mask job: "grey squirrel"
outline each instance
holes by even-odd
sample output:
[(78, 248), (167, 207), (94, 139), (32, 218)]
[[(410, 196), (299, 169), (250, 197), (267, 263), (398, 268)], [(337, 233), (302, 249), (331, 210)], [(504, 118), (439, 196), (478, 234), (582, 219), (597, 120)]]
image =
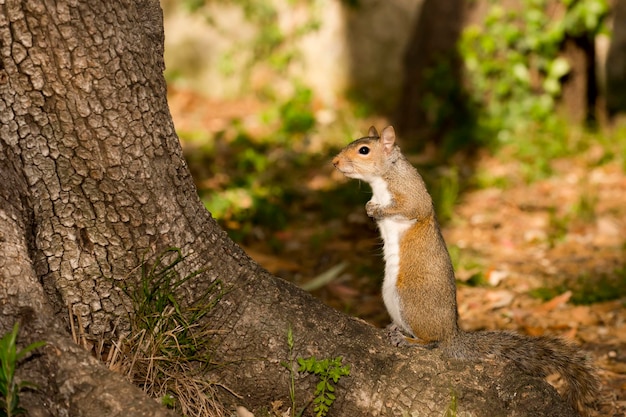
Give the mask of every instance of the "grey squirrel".
[(505, 331), (464, 332), (458, 325), (455, 276), (450, 257), (436, 218), (432, 201), (421, 176), (400, 151), (393, 126), (388, 126), (379, 134), (374, 127), (369, 128), (368, 136), (355, 140), (344, 148), (332, 161), (333, 165), (347, 177), (362, 180), (370, 184), (373, 195), (366, 205), (366, 214), (376, 220), (384, 244), (383, 249), (385, 268), (382, 292), (384, 303), (396, 328), (411, 337), (411, 341), (429, 348), (440, 347), (446, 357), (474, 360), (484, 359), (488, 356), (510, 360), (529, 375), (545, 377), (554, 372), (559, 373), (567, 384), (564, 398), (581, 413), (585, 413), (585, 406), (594, 400), (599, 390), (599, 381), (585, 354), (576, 347), (561, 339), (550, 337), (531, 337)]

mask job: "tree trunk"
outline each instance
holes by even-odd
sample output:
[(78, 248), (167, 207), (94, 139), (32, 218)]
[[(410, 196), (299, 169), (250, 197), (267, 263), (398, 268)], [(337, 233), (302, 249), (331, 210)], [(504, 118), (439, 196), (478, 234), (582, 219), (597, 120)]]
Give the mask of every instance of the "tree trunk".
[[(461, 33), (465, 8), (465, 2), (461, 0), (423, 0), (418, 17), (415, 22), (413, 32), (405, 53), (403, 65), (403, 87), (396, 114), (395, 124), (401, 135), (418, 138), (423, 143), (428, 141), (441, 144), (443, 138), (450, 129), (467, 122), (468, 114), (461, 79), (461, 61), (456, 47)], [(425, 99), (430, 93), (438, 103), (427, 103)]]
[(595, 40), (586, 34), (576, 38), (568, 37), (565, 42), (563, 49), (563, 53), (572, 67), (563, 85), (562, 102), (566, 117), (570, 121), (578, 124), (583, 123), (588, 123), (592, 124), (597, 121), (596, 110), (596, 106), (598, 91), (596, 80)]
[[(573, 415), (554, 390), (541, 380), (523, 375), (511, 365), (495, 363), (444, 362), (436, 350), (401, 349), (390, 346), (379, 329), (323, 306), (307, 294), (261, 269), (221, 231), (199, 200), (184, 159), (167, 106), (162, 56), (163, 34), (161, 10), (156, 0), (81, 1), (63, 0), (0, 1), (0, 164), (0, 243), (0, 301), (3, 311), (0, 328), (4, 334), (18, 320), (22, 326), (20, 345), (43, 339), (48, 343), (19, 368), (18, 377), (36, 383), (40, 389), (22, 394), (22, 404), (32, 416), (118, 416), (166, 415), (170, 413), (73, 343), (68, 331), (75, 315), (90, 341), (115, 337), (114, 329), (128, 330), (127, 297), (118, 289), (121, 283), (132, 282), (143, 259), (152, 258), (166, 248), (177, 247), (187, 256), (180, 272), (204, 271), (185, 284), (184, 290), (189, 303), (215, 280), (221, 280), (227, 290), (208, 318), (216, 330), (214, 362), (220, 364), (210, 377), (229, 389), (221, 393), (226, 405), (242, 404), (253, 410), (268, 409), (272, 401), (289, 402), (289, 373), (280, 363), (294, 357), (315, 355), (319, 358), (342, 356), (353, 372), (339, 381), (332, 416), (441, 415), (455, 401), (460, 412), (478, 416)], [(309, 400), (316, 381), (312, 377), (296, 375), (295, 387), (300, 406)], [(295, 340), (291, 357), (285, 337), (291, 326)]]
[(609, 115), (614, 116), (618, 113), (622, 113), (626, 112), (626, 25), (623, 24), (626, 20), (626, 0), (615, 0), (613, 8), (612, 27), (612, 35), (605, 69), (606, 83), (606, 104)]

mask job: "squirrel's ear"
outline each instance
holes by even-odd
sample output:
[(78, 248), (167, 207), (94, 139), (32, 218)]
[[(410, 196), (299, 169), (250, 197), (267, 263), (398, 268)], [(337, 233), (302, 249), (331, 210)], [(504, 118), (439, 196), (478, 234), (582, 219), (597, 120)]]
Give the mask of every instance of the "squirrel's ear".
[(394, 146), (396, 137), (394, 128), (392, 126), (388, 126), (382, 130), (382, 141), (384, 148), (386, 152), (390, 152)]
[(371, 126), (369, 129), (368, 133), (368, 137), (373, 137), (377, 138), (379, 137), (379, 133), (378, 132), (374, 126)]

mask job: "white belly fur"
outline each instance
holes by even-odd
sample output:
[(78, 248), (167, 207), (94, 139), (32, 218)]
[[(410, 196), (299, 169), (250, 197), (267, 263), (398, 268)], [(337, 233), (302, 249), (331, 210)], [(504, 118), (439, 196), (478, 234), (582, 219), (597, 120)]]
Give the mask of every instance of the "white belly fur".
[[(411, 335), (412, 332), (408, 325), (403, 320), (400, 309), (400, 301), (396, 285), (399, 271), (400, 252), (399, 247), (400, 240), (403, 234), (414, 224), (415, 220), (409, 220), (399, 217), (388, 217), (377, 221), (384, 245), (385, 272), (382, 291), (383, 301), (393, 322)], [(386, 183), (381, 179), (375, 179), (369, 184), (372, 186), (373, 194), (372, 201), (383, 206), (391, 203), (391, 195), (388, 190)]]

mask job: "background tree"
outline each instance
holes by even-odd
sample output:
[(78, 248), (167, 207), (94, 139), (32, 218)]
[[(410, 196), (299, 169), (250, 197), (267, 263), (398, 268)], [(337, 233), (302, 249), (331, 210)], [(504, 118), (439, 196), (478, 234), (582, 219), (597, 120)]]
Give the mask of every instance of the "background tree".
[[(227, 291), (205, 319), (215, 328), (213, 361), (221, 365), (210, 375), (227, 388), (219, 394), (225, 402), (261, 409), (276, 399), (288, 400), (289, 372), (279, 363), (289, 359), (287, 328), (294, 330), (294, 356), (342, 357), (352, 368), (351, 376), (340, 381), (334, 415), (398, 415), (407, 410), (422, 415), (439, 415), (451, 404), (476, 415), (569, 415), (573, 414), (545, 382), (525, 376), (507, 364), (443, 362), (436, 352), (391, 347), (378, 329), (325, 307), (302, 291), (264, 271), (224, 234), (199, 201), (168, 111), (164, 78), (162, 15), (157, 1), (13, 1), (0, 4), (0, 55), (1, 157), (0, 270), (1, 329), (6, 332), (18, 320), (23, 328), (20, 344), (42, 339), (48, 343), (20, 369), (20, 378), (36, 383), (39, 389), (24, 395), (22, 403), (31, 415), (168, 415), (166, 411), (71, 341), (69, 330), (75, 319), (88, 342), (108, 341), (128, 329), (128, 298), (120, 289), (135, 282), (139, 265), (170, 247), (178, 247), (187, 258), (178, 268), (182, 275), (199, 272), (181, 288), (184, 310), (218, 279)], [(304, 402), (316, 381), (298, 376), (295, 395)]]
[[(432, 1), (428, 0), (423, 2), (420, 13), (415, 21), (411, 37), (406, 49), (403, 64), (403, 86), (396, 113), (396, 121), (399, 129), (403, 134), (418, 138), (423, 143), (430, 140), (440, 144), (450, 126), (458, 126), (464, 123), (469, 123), (467, 104), (462, 88), (462, 62), (458, 52), (457, 46), (462, 30), (465, 11), (465, 2), (458, 0)], [(436, 110), (442, 105), (427, 101), (429, 97), (441, 102), (453, 103), (454, 111), (445, 114)]]
[(613, 32), (610, 47), (608, 53), (606, 68), (606, 98), (608, 111), (612, 115), (626, 111), (626, 59), (625, 55), (626, 45), (626, 27), (618, 22), (623, 22), (626, 17), (626, 2), (623, 0), (616, 0), (614, 3), (614, 19)]

